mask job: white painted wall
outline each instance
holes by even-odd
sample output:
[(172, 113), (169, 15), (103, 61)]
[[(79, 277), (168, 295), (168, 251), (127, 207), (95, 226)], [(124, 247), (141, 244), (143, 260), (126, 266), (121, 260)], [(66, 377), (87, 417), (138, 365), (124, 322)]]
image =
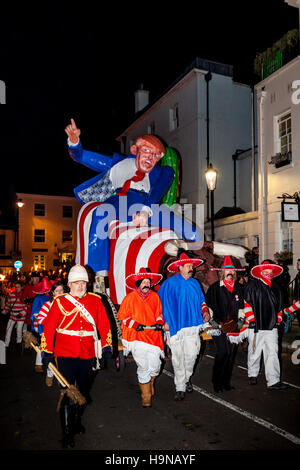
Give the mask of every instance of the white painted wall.
[[(205, 72), (195, 69), (190, 72), (161, 98), (143, 113), (122, 135), (127, 135), (127, 154), (133, 140), (140, 135), (147, 132), (148, 127), (154, 120), (155, 124), (156, 134), (163, 138), (168, 146), (175, 148), (182, 158), (183, 166), (181, 196), (191, 203), (206, 203), (206, 185), (204, 173), (207, 165), (206, 120), (206, 89)], [(215, 209), (216, 213), (223, 206), (233, 206), (233, 163), (232, 156), (237, 148), (246, 149), (251, 146), (251, 92), (250, 87), (233, 82), (232, 78), (212, 73), (212, 79), (209, 83), (210, 125), (210, 160), (219, 173), (215, 197)], [(176, 103), (179, 107), (179, 127), (172, 132), (169, 128), (169, 111)]]
[[(292, 82), (300, 79), (300, 56), (296, 58), (274, 73), (256, 86), (258, 93), (262, 91), (265, 95), (261, 112), (258, 113), (258, 126), (262, 131), (258, 139), (259, 145), (258, 151), (263, 161), (263, 166), (259, 172), (259, 182), (260, 192), (259, 201), (260, 227), (264, 218), (261, 205), (261, 193), (264, 196), (267, 204), (265, 217), (267, 229), (265, 236), (265, 257), (272, 257), (276, 251), (282, 250), (282, 238), (280, 218), (281, 210), (281, 200), (277, 198), (284, 193), (292, 195), (300, 190), (300, 104), (293, 104), (292, 97), (293, 90), (291, 86)], [(292, 164), (277, 169), (268, 163), (273, 155), (278, 151), (275, 130), (278, 116), (287, 111), (291, 111), (292, 131)], [(296, 261), (300, 256), (300, 223), (293, 222), (292, 226), (293, 230), (294, 261), (290, 271), (291, 275), (295, 274)], [(266, 180), (265, 189), (262, 184), (264, 173)]]

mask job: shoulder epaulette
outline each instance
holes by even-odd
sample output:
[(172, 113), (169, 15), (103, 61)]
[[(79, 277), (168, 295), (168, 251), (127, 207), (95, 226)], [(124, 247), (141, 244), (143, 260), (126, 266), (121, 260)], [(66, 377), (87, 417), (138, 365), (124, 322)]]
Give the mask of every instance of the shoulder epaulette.
[(67, 294), (65, 293), (61, 294), (59, 294), (54, 297), (52, 302), (51, 305), (52, 306), (54, 302), (60, 298), (65, 296)]
[(66, 293), (61, 293), (63, 294), (59, 294), (53, 297), (53, 301), (54, 300), (58, 298), (66, 295)]

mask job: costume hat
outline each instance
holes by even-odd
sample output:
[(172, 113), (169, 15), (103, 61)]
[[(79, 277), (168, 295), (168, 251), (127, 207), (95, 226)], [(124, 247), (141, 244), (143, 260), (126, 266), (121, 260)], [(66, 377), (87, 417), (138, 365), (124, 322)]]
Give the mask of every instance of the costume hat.
[(43, 277), (41, 282), (36, 284), (34, 287), (33, 293), (38, 294), (44, 294), (50, 291), (53, 285), (56, 281), (50, 281), (47, 277)]
[(169, 272), (178, 272), (179, 268), (179, 266), (181, 266), (185, 264), (193, 264), (194, 269), (195, 268), (198, 266), (202, 265), (204, 262), (205, 261), (199, 258), (189, 258), (185, 253), (181, 253), (179, 259), (171, 263), (167, 268)]
[(236, 271), (243, 271), (246, 269), (244, 268), (236, 268), (233, 264), (232, 260), (230, 256), (226, 255), (224, 258), (223, 262), (220, 268), (212, 268), (212, 270), (220, 271), (221, 270), (232, 269)]
[(263, 263), (259, 265), (255, 265), (251, 270), (251, 275), (256, 278), (259, 279), (261, 279), (261, 272), (266, 269), (272, 269), (273, 273), (273, 277), (277, 277), (278, 276), (283, 272), (283, 268), (280, 266), (276, 264), (271, 263), (268, 261), (264, 261)]
[(151, 271), (147, 271), (147, 269), (143, 267), (141, 267), (138, 273), (128, 275), (125, 280), (126, 286), (131, 289), (135, 289), (136, 287), (136, 283), (138, 280), (149, 279), (151, 280), (151, 286), (154, 286), (159, 283), (163, 276), (161, 274), (157, 273), (152, 273)]
[(82, 265), (78, 264), (77, 264), (71, 268), (68, 275), (68, 282), (72, 282), (81, 281), (89, 282), (89, 279), (87, 271)]

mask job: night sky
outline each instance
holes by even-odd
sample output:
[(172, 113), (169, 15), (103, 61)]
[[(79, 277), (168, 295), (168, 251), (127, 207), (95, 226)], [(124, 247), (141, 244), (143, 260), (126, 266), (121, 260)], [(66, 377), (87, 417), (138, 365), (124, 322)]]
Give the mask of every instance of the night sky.
[(258, 81), (253, 75), (253, 61), (257, 53), (264, 51), (291, 29), (298, 28), (298, 9), (289, 6), (282, 0), (236, 1), (182, 2), (177, 8), (173, 2), (143, 2), (133, 8), (131, 2), (114, 3), (88, 2), (74, 3), (41, 1), (39, 9), (34, 9), (27, 4), (22, 10), (14, 3), (10, 11), (1, 11), (0, 50), (0, 79), (6, 82), (7, 104), (0, 107), (1, 169), (0, 208), (11, 191), (51, 194), (72, 195), (74, 187), (95, 173), (71, 161), (67, 151), (64, 129), (72, 116), (82, 131), (81, 138), (84, 148), (110, 155), (120, 149), (115, 139), (127, 126), (134, 114), (134, 93), (141, 82), (150, 92), (150, 100), (165, 90), (185, 69), (197, 57), (234, 65), (234, 78), (239, 82), (254, 83)]

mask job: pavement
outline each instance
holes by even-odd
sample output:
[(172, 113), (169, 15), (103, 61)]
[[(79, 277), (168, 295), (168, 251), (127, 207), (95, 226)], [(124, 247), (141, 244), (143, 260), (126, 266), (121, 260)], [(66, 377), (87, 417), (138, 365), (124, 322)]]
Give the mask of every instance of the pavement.
[[(282, 343), (282, 351), (285, 352), (292, 352), (300, 346), (300, 326), (294, 322), (288, 332), (287, 332), (283, 334)], [(298, 341), (298, 344), (295, 344), (295, 341)]]

